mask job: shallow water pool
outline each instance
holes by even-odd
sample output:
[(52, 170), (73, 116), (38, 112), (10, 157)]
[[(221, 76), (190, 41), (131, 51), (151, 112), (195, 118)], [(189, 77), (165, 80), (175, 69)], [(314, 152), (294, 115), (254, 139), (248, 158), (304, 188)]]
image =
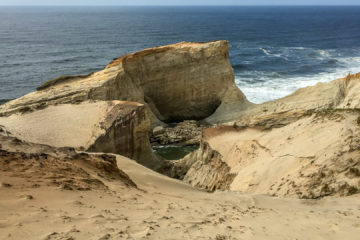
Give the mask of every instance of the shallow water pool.
[(167, 160), (176, 160), (180, 159), (184, 157), (188, 154), (199, 148), (199, 145), (182, 146), (178, 145), (163, 145), (159, 146), (153, 146), (152, 148), (154, 153), (155, 153)]

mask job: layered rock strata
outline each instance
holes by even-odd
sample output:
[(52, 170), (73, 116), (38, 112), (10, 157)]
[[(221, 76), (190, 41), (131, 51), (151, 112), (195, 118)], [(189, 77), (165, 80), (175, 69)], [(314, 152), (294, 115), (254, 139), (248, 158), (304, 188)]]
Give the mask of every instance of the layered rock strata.
[(13, 136), (26, 141), (41, 144), (46, 144), (57, 147), (72, 147), (78, 150), (94, 152), (114, 153), (122, 155), (136, 160), (143, 165), (156, 169), (161, 166), (161, 162), (156, 156), (152, 154), (148, 133), (150, 125), (150, 118), (145, 106), (139, 103), (118, 101), (99, 101), (95, 102), (85, 102), (78, 104), (63, 104), (46, 107), (47, 108), (29, 112), (25, 114), (18, 113), (5, 117), (0, 118), (0, 125), (4, 126), (6, 130), (11, 132)]
[[(327, 83), (319, 83), (314, 86), (301, 89), (284, 98), (249, 107), (242, 112), (240, 117), (222, 126), (205, 130), (202, 139), (201, 148), (196, 152), (173, 164), (171, 175), (178, 176), (194, 186), (210, 190), (219, 189), (224, 189), (223, 183), (227, 182), (227, 188), (238, 191), (305, 198), (317, 198), (331, 195), (342, 196), (355, 194), (360, 192), (359, 156), (360, 104), (360, 74), (355, 74)], [(228, 177), (236, 175), (232, 179)]]
[(359, 123), (360, 113), (354, 110), (333, 110), (328, 112), (322, 111), (306, 115), (283, 126), (283, 119), (280, 119), (281, 125), (275, 124), (275, 128), (249, 127), (242, 128), (236, 127), (222, 127), (205, 130), (202, 140), (202, 148), (188, 156), (185, 163), (193, 163), (190, 168), (188, 164), (184, 164), (184, 168), (188, 168), (184, 180), (191, 185), (210, 190), (219, 189), (227, 188), (234, 191), (268, 194), (276, 196), (284, 196), (304, 198), (318, 198), (326, 196), (345, 196), (360, 193), (360, 163), (359, 159), (360, 153), (360, 127)]
[[(239, 115), (242, 109), (250, 105), (244, 96), (234, 83), (234, 73), (228, 58), (228, 41), (218, 41), (205, 43), (194, 43), (184, 42), (167, 46), (152, 48), (118, 58), (111, 62), (104, 70), (84, 75), (72, 76), (62, 76), (47, 82), (38, 87), (36, 92), (31, 93), (0, 106), (0, 123), (20, 138), (32, 142), (49, 144), (57, 147), (69, 146), (88, 151), (118, 153), (138, 161), (146, 166), (156, 169), (161, 165), (159, 159), (152, 154), (147, 133), (149, 124), (153, 126), (162, 125), (166, 122), (181, 121), (188, 119), (204, 120), (217, 111), (223, 113), (212, 122), (222, 121), (221, 116)], [(166, 137), (171, 143), (185, 141), (189, 143), (199, 142), (199, 130), (195, 133), (186, 134), (179, 140), (173, 133)], [(127, 105), (122, 102), (122, 106), (114, 104), (116, 100), (132, 101), (144, 104), (145, 107)], [(164, 138), (160, 138), (159, 142), (165, 142)]]
[(56, 104), (69, 104), (83, 102), (89, 100), (118, 100), (133, 101), (145, 104), (152, 114), (153, 123), (166, 122), (176, 122), (186, 120), (197, 120), (206, 119), (216, 111), (216, 116), (209, 119), (211, 123), (232, 119), (250, 104), (234, 83), (234, 73), (228, 57), (228, 41), (216, 41), (204, 43), (194, 43), (184, 42), (176, 44), (148, 49), (121, 57), (111, 62), (104, 70), (86, 75), (60, 77), (45, 83), (39, 87), (37, 91), (15, 100), (11, 101), (0, 107), (0, 114), (7, 116), (13, 113), (32, 111)]
[[(182, 43), (148, 49), (116, 59), (101, 71), (79, 76), (65, 76), (46, 82), (34, 92), (0, 106), (0, 124), (5, 126), (4, 133), (11, 132), (17, 137), (31, 142), (48, 144), (59, 147), (72, 146), (79, 150), (118, 153), (132, 158), (153, 169), (166, 169), (169, 175), (183, 179), (192, 185), (212, 191), (220, 189), (306, 198), (317, 198), (330, 195), (342, 196), (359, 193), (359, 129), (360, 119), (358, 111), (360, 107), (360, 74), (349, 75), (345, 78), (301, 89), (284, 98), (257, 105), (248, 102), (234, 82), (234, 74), (228, 58), (228, 44), (225, 40), (205, 43)], [(153, 155), (150, 148), (148, 132), (152, 129), (154, 141), (176, 143), (183, 141), (198, 141), (199, 128), (189, 128), (190, 131), (162, 128), (166, 123), (179, 122), (190, 119), (199, 121), (204, 124), (223, 125), (206, 130), (202, 135), (200, 149), (179, 161), (165, 164)], [(117, 100), (134, 101), (130, 103)]]
[(191, 166), (184, 177), (184, 181), (196, 187), (205, 189), (209, 191), (222, 190), (229, 189), (231, 184), (236, 176), (236, 173), (231, 173), (231, 168), (225, 160), (223, 155), (216, 150), (210, 146), (205, 137), (202, 141), (199, 149), (195, 152), (186, 160), (189, 165), (191, 158), (196, 160)]

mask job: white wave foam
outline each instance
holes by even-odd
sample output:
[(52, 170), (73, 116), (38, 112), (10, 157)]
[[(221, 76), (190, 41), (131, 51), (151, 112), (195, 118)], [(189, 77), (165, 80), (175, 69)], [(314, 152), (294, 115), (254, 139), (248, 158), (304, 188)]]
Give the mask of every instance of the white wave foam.
[(312, 86), (319, 82), (329, 82), (329, 81), (344, 77), (348, 74), (360, 72), (360, 57), (348, 57), (344, 58), (336, 58), (341, 64), (343, 66), (336, 69), (332, 72), (326, 72), (314, 75), (293, 77), (291, 78), (278, 78), (276, 74), (270, 73), (266, 73), (259, 71), (254, 71), (251, 73), (256, 81), (249, 84), (249, 79), (245, 79), (238, 76), (235, 77), (235, 81), (237, 85), (247, 97), (249, 101), (256, 103), (261, 103), (283, 97), (290, 94), (296, 90), (303, 87)]
[(272, 57), (278, 57), (287, 60), (295, 56), (303, 56), (309, 58), (315, 58), (321, 60), (329, 58), (331, 58), (337, 52), (334, 50), (328, 50), (311, 48), (303, 47), (284, 47), (276, 48), (272, 47), (268, 46), (270, 47), (264, 47), (258, 48), (266, 55)]
[(271, 55), (270, 51), (264, 48), (260, 48), (260, 50), (262, 50), (264, 54), (269, 55), (267, 56)]
[(330, 52), (325, 50), (318, 50), (319, 55), (323, 57), (327, 58), (331, 56)]
[(294, 50), (307, 50), (312, 48), (302, 47), (287, 47), (287, 49)]
[(285, 53), (284, 55), (284, 51), (281, 51), (281, 53), (276, 53), (273, 51), (269, 50), (265, 48), (259, 48), (259, 50), (261, 50), (265, 55), (275, 57), (282, 58), (286, 60), (288, 60), (287, 56), (286, 55)]

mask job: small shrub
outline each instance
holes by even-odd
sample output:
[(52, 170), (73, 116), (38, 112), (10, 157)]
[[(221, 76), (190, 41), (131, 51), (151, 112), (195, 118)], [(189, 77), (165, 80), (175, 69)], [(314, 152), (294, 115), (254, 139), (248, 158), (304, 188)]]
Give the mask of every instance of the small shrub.
[(349, 170), (351, 174), (355, 176), (360, 177), (360, 169), (353, 167), (354, 168), (350, 168)]
[(322, 187), (321, 192), (327, 194), (325, 193), (330, 193), (330, 188), (328, 184), (326, 184)]
[(350, 186), (348, 190), (348, 195), (352, 195), (357, 193), (358, 192), (358, 188), (357, 188), (354, 186)]
[(325, 109), (321, 109), (316, 112), (321, 115), (326, 115), (334, 113), (336, 111), (332, 108), (323, 108)]
[(326, 173), (322, 171), (319, 171), (319, 178), (325, 178), (326, 177)]

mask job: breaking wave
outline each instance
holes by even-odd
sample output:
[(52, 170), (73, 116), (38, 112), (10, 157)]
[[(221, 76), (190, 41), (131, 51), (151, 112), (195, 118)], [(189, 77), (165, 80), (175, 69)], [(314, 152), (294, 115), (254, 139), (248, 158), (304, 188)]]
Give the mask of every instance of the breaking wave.
[(326, 51), (319, 51), (318, 54), (330, 59), (325, 60), (330, 67), (326, 71), (318, 72), (320, 69), (315, 66), (301, 67), (303, 70), (302, 72), (297, 72), (292, 69), (282, 70), (281, 73), (257, 70), (251, 71), (238, 71), (235, 75), (235, 81), (237, 85), (244, 93), (251, 102), (257, 103), (261, 103), (283, 97), (291, 93), (300, 88), (314, 85), (319, 82), (328, 82), (336, 79), (345, 77), (347, 74), (360, 72), (360, 57), (340, 57), (336, 59), (331, 58), (334, 57)]

